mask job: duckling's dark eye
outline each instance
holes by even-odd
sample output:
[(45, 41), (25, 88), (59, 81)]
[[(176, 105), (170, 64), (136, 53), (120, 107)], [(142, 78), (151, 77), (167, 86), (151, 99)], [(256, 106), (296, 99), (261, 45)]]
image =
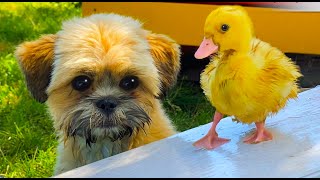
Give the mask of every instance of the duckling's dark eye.
[(139, 83), (138, 77), (134, 76), (127, 76), (123, 78), (120, 82), (119, 86), (123, 89), (127, 91), (136, 89), (138, 87)]
[(224, 32), (226, 32), (229, 28), (230, 27), (226, 24), (224, 24), (221, 26), (221, 30)]
[(78, 76), (72, 80), (72, 87), (76, 90), (80, 91), (84, 91), (88, 89), (90, 86), (92, 82), (90, 78), (89, 77), (84, 75), (79, 75), (81, 76)]

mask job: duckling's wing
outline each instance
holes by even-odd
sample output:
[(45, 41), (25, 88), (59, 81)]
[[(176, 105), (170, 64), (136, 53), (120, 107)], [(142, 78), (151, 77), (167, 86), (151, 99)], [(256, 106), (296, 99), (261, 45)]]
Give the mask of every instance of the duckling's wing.
[[(256, 38), (252, 43), (252, 48), (251, 53), (253, 57), (254, 61), (259, 69), (258, 74), (260, 87), (264, 87), (267, 88), (271, 99), (279, 99), (281, 104), (280, 107), (284, 105), (284, 104), (288, 98), (293, 98), (297, 96), (298, 87), (296, 81), (297, 83), (298, 78), (302, 76), (297, 65), (281, 51), (277, 48), (272, 46), (268, 43), (262, 41)], [(273, 103), (280, 103), (274, 101)]]
[[(280, 50), (277, 48), (272, 46), (268, 43), (255, 38), (252, 42), (252, 45), (251, 54), (253, 57), (254, 61), (259, 69), (263, 69), (265, 71), (271, 72), (275, 72), (275, 71), (280, 74), (277, 74), (273, 73), (274, 77), (272, 77), (278, 79), (281, 78), (287, 78), (286, 76), (292, 77), (291, 78), (291, 80), (297, 78), (301, 76), (298, 66)], [(280, 71), (281, 73), (277, 72)]]
[(276, 80), (286, 80), (291, 81), (295, 80), (301, 76), (301, 74), (297, 65), (280, 50), (276, 47), (272, 47), (269, 43), (264, 42), (258, 39), (255, 39), (252, 44), (253, 50), (252, 48), (252, 53), (255, 57), (254, 59), (257, 64), (259, 64), (261, 69), (269, 74), (270, 78)]

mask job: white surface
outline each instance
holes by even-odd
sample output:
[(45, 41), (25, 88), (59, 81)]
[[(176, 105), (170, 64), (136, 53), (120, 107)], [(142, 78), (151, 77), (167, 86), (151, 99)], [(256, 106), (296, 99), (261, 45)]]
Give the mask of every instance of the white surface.
[(192, 143), (206, 134), (211, 125), (211, 123), (180, 133), (168, 138), (122, 153), (96, 162), (70, 171), (55, 177), (127, 177), (135, 178), (140, 177), (170, 177), (174, 178), (187, 177), (295, 177), (320, 177), (320, 86), (300, 93), (298, 99), (290, 101), (286, 108), (279, 112), (276, 116), (268, 118), (266, 122), (266, 127), (274, 134), (274, 140), (252, 145), (242, 143), (242, 139), (255, 128), (254, 124), (250, 125), (244, 125), (233, 122), (229, 117), (222, 120), (217, 128), (220, 137), (231, 138), (230, 142), (210, 151), (206, 150), (199, 150), (192, 146)]

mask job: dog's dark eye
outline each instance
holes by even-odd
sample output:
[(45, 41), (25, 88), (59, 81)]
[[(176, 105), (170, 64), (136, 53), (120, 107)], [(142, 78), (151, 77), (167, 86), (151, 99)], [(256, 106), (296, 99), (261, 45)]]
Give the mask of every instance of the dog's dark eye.
[(226, 32), (229, 28), (230, 27), (226, 24), (224, 24), (221, 26), (221, 30), (224, 32)]
[(130, 90), (136, 89), (138, 87), (139, 83), (138, 77), (134, 76), (128, 76), (124, 78), (120, 81), (120, 82), (119, 86), (123, 89), (127, 91)]
[(77, 77), (73, 79), (72, 83), (72, 87), (76, 90), (80, 91), (84, 91), (88, 89), (90, 86), (92, 82), (91, 80), (88, 76), (82, 75), (81, 76), (77, 76)]

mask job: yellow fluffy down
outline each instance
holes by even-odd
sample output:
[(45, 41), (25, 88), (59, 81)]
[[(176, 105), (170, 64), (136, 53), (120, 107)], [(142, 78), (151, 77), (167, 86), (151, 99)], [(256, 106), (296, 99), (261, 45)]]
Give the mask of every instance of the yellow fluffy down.
[[(297, 83), (298, 78), (302, 76), (299, 71), (299, 67), (294, 64), (287, 56), (278, 49), (265, 42), (258, 39), (253, 36), (253, 32), (243, 32), (244, 29), (251, 29), (251, 27), (239, 27), (239, 31), (235, 31), (238, 26), (235, 25), (230, 28), (230, 32), (221, 35), (221, 39), (213, 39), (213, 41), (225, 46), (223, 47), (226, 51), (219, 51), (219, 56), (214, 56), (201, 75), (201, 86), (208, 99), (218, 112), (228, 115), (234, 115), (241, 123), (251, 123), (264, 121), (267, 116), (276, 113), (287, 104), (288, 99), (292, 98), (296, 98), (299, 90)], [(214, 22), (221, 22), (220, 18), (227, 18), (226, 23), (231, 16), (226, 15), (224, 16), (215, 16), (214, 21), (207, 23), (211, 26), (215, 26)], [(243, 10), (240, 6), (236, 16), (250, 22), (246, 23), (241, 23), (244, 25), (251, 25), (249, 17), (241, 17)], [(236, 47), (236, 50), (227, 47), (232, 40), (236, 46), (240, 45), (246, 47)], [(241, 37), (249, 37), (250, 43), (246, 45), (245, 40), (241, 43), (236, 42), (241, 41)], [(214, 37), (220, 38), (217, 32), (206, 33)], [(210, 16), (208, 16), (207, 22), (210, 21)], [(211, 29), (205, 27), (205, 30)], [(225, 44), (224, 40), (229, 42)], [(243, 15), (248, 16), (245, 12)], [(228, 37), (233, 38), (231, 41)], [(239, 8), (236, 5), (235, 9)], [(236, 22), (236, 19), (231, 20)]]

